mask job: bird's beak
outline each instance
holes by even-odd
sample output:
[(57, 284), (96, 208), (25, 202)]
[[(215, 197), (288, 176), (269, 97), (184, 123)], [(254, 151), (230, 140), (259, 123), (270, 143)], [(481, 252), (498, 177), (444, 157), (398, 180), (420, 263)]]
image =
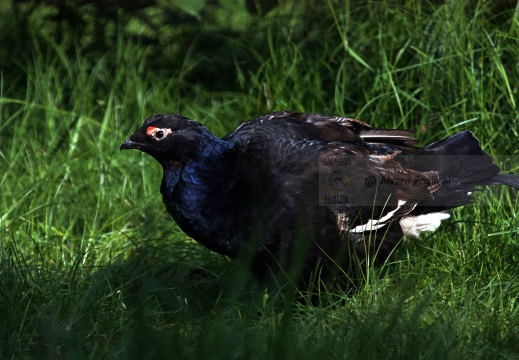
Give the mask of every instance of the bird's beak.
[(141, 145), (140, 144), (133, 141), (129, 138), (125, 140), (120, 147), (120, 150), (131, 149), (140, 149)]

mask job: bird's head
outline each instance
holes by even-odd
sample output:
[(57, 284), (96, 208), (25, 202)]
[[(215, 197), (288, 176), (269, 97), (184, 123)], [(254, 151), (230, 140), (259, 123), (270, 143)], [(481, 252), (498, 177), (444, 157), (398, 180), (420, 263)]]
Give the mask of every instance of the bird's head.
[(199, 155), (200, 149), (200, 143), (208, 136), (212, 136), (202, 124), (177, 114), (170, 114), (168, 115), (156, 114), (145, 120), (143, 126), (124, 141), (119, 150), (132, 149), (138, 149), (152, 156), (164, 166), (172, 162), (176, 162), (185, 163), (191, 159), (195, 159)]

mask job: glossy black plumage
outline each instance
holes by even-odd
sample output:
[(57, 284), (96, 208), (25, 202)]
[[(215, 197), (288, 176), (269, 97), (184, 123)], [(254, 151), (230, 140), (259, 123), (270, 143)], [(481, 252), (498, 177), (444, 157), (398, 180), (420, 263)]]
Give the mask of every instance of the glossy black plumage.
[[(471, 194), (476, 186), (502, 184), (519, 188), (519, 180), (515, 176), (503, 174), (482, 149), (472, 133), (465, 131), (420, 149), (414, 146), (413, 131), (373, 129), (361, 121), (341, 117), (281, 111), (248, 121), (223, 138), (218, 139), (199, 123), (175, 114), (153, 116), (146, 120), (143, 126), (122, 144), (121, 149), (138, 149), (152, 155), (163, 167), (164, 175), (160, 189), (167, 209), (184, 232), (211, 250), (235, 258), (241, 256), (249, 261), (253, 271), (262, 275), (275, 268), (294, 269), (306, 282), (317, 269), (324, 278), (339, 273), (353, 274), (354, 262), (370, 257), (376, 264), (384, 261), (399, 243), (405, 232), (412, 237), (433, 229), (448, 216), (440, 212), (471, 202)], [(371, 179), (375, 181), (375, 186), (368, 186)]]

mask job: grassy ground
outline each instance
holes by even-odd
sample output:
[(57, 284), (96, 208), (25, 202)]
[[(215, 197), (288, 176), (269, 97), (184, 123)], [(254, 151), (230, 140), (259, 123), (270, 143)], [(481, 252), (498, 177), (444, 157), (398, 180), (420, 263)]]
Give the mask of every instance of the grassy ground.
[(178, 229), (164, 209), (159, 192), (161, 169), (151, 158), (137, 152), (119, 153), (120, 144), (148, 115), (159, 112), (177, 112), (200, 121), (222, 136), (242, 121), (272, 110), (314, 111), (356, 117), (375, 126), (411, 128), (424, 143), (466, 129), (472, 130), (489, 153), (500, 156), (508, 171), (519, 173), (518, 153), (519, 103), (519, 12), (491, 6), (492, 2), (446, 1), (446, 5), (420, 5), (416, 2), (373, 1), (339, 3), (331, 1), (303, 9), (286, 4), (259, 20), (232, 14), (232, 34), (198, 25), (194, 38), (177, 40), (181, 30), (173, 28), (149, 42), (116, 29), (114, 40), (96, 48), (86, 36), (79, 38), (41, 22), (41, 17), (18, 18), (7, 5), (1, 8), (0, 155), (0, 359), (91, 358), (95, 359), (228, 358), (347, 358), (360, 359), (519, 358), (519, 233), (517, 192), (492, 189), (480, 194), (478, 205), (454, 211), (452, 219), (433, 234), (404, 244), (384, 267), (370, 270), (354, 297), (332, 289), (322, 289), (314, 303), (294, 300), (301, 295), (272, 292), (251, 285), (239, 266), (197, 245)]

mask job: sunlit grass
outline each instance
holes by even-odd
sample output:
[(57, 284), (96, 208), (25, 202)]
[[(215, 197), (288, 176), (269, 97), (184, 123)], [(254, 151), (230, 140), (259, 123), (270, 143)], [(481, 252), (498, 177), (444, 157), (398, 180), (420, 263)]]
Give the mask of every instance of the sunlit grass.
[[(25, 34), (25, 50), (2, 65), (0, 103), (0, 358), (33, 358), (367, 358), (509, 358), (518, 357), (519, 306), (517, 192), (494, 189), (478, 195), (478, 204), (458, 210), (436, 233), (406, 242), (383, 267), (366, 269), (366, 279), (354, 294), (330, 287), (311, 295), (254, 286), (240, 266), (197, 245), (178, 229), (164, 209), (159, 191), (161, 167), (139, 152), (119, 153), (121, 142), (152, 113), (180, 112), (205, 124), (214, 133), (222, 137), (243, 121), (273, 110), (312, 111), (356, 117), (377, 127), (412, 128), (424, 144), (464, 129), (472, 130), (492, 155), (517, 156), (519, 26), (517, 14), (505, 13), (497, 21), (484, 0), (476, 5), (450, 1), (443, 5), (396, 4), (391, 2), (338, 3), (330, 0), (309, 11), (291, 8), (288, 3), (259, 21), (250, 21), (253, 30), (227, 40), (235, 49), (232, 68), (222, 69), (222, 82), (229, 90), (212, 90), (214, 84), (194, 81), (187, 77), (203, 64), (194, 48), (180, 69), (158, 69), (155, 45), (144, 45), (120, 35), (114, 48), (94, 53), (44, 37), (36, 26), (28, 33), (13, 26), (12, 34)], [(10, 22), (8, 9), (0, 15)]]

